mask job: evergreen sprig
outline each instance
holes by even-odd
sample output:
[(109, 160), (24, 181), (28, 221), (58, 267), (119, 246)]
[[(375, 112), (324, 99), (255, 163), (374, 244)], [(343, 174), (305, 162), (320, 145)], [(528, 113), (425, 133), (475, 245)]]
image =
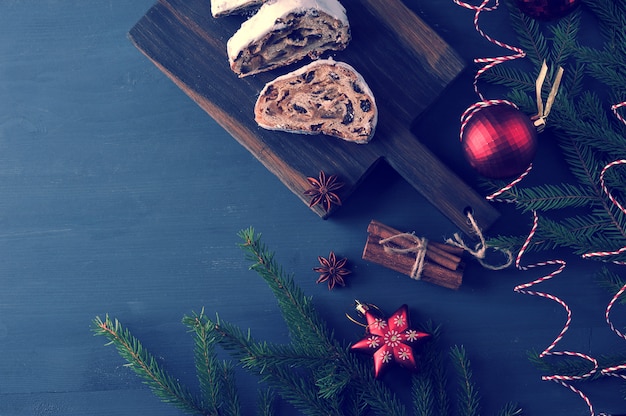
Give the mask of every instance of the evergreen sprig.
[[(486, 73), (484, 77), (487, 82), (504, 86), (511, 90), (507, 97), (529, 115), (536, 111), (536, 101), (532, 73), (537, 73), (544, 59), (553, 70), (559, 66), (566, 66), (566, 74), (548, 121), (548, 129), (556, 139), (575, 182), (571, 183), (549, 183), (531, 187), (517, 186), (501, 195), (503, 199), (515, 201), (516, 206), (521, 212), (536, 211), (540, 216), (540, 224), (529, 250), (549, 250), (559, 247), (569, 248), (578, 255), (593, 251), (611, 251), (626, 245), (626, 218), (608, 198), (600, 185), (600, 174), (606, 163), (626, 157), (626, 127), (616, 120), (608, 107), (619, 96), (620, 101), (626, 99), (626, 55), (626, 11), (624, 5), (608, 0), (584, 2), (599, 22), (605, 42), (600, 49), (585, 44), (580, 35), (581, 8), (554, 23), (540, 23), (525, 15), (510, 1), (509, 6), (512, 26), (517, 34), (519, 43), (527, 53), (526, 64), (499, 65)], [(626, 195), (626, 172), (618, 168), (608, 172), (606, 180), (611, 192), (618, 197)], [(498, 236), (490, 242), (498, 247), (515, 251), (520, 249), (527, 236)], [(592, 86), (605, 85), (606, 91), (584, 89), (585, 79), (593, 79)], [(504, 184), (498, 181), (488, 183), (487, 187), (494, 192)], [(600, 260), (626, 261), (626, 253)], [(530, 63), (534, 69), (530, 71), (518, 67)]]
[(311, 297), (307, 297), (295, 284), (292, 276), (286, 274), (274, 259), (274, 254), (262, 243), (260, 234), (256, 234), (253, 227), (240, 231), (239, 236), (244, 242), (239, 245), (246, 253), (246, 258), (254, 263), (249, 268), (255, 271), (266, 281), (276, 298), (286, 324), (295, 343), (304, 347), (311, 348), (311, 350), (326, 353), (330, 350), (335, 350), (340, 347), (333, 341), (333, 333), (327, 329), (325, 322), (318, 315), (313, 306)]
[(476, 416), (479, 414), (480, 406), (480, 397), (477, 389), (472, 380), (472, 373), (470, 363), (467, 358), (465, 348), (462, 346), (453, 346), (450, 352), (455, 367), (460, 379), (460, 386), (458, 398), (458, 403), (459, 411), (461, 416)]
[(185, 316), (182, 321), (194, 335), (194, 358), (197, 376), (205, 408), (210, 409), (210, 414), (219, 415), (238, 415), (240, 412), (239, 399), (237, 395), (232, 363), (226, 361), (220, 362), (215, 351), (215, 346), (218, 340), (213, 328), (203, 321), (203, 312), (199, 315)]
[[(150, 387), (155, 395), (189, 413), (201, 415), (224, 416), (235, 416), (241, 413), (234, 375), (234, 365), (238, 364), (271, 388), (259, 393), (259, 414), (266, 416), (275, 414), (274, 391), (306, 415), (362, 416), (369, 414), (400, 416), (409, 414), (394, 392), (384, 383), (374, 378), (370, 362), (350, 353), (348, 347), (336, 340), (316, 311), (310, 299), (295, 284), (291, 276), (284, 273), (257, 233), (251, 228), (240, 232), (242, 248), (253, 263), (251, 268), (259, 274), (273, 290), (292, 336), (292, 342), (284, 346), (255, 340), (249, 331), (245, 331), (217, 317), (210, 319), (203, 311), (185, 316), (182, 320), (194, 337), (194, 360), (201, 394), (196, 397), (158, 364), (133, 335), (116, 320), (95, 318), (94, 333), (108, 338), (128, 364)], [(413, 376), (412, 389), (415, 416), (451, 416), (447, 390), (446, 364), (439, 343), (440, 328), (428, 322), (423, 330), (432, 334), (433, 342), (424, 346), (424, 363), (422, 372)], [(218, 345), (230, 354), (233, 361), (219, 361), (215, 350)], [(516, 406), (516, 413), (507, 412), (511, 405), (506, 405), (499, 414), (509, 416), (522, 414)], [(465, 371), (462, 380), (463, 387), (473, 386), (470, 381), (471, 374)], [(472, 406), (478, 406), (478, 398), (466, 391), (465, 396), (473, 398)], [(463, 369), (469, 369), (469, 360), (463, 355), (462, 359)]]
[(116, 319), (112, 321), (107, 314), (103, 320), (99, 317), (94, 318), (94, 334), (106, 337), (110, 341), (107, 345), (114, 345), (121, 357), (127, 361), (127, 367), (131, 368), (149, 387), (155, 395), (163, 401), (191, 414), (210, 415), (218, 415), (204, 408), (201, 402), (197, 399), (184, 387), (179, 384), (166, 370), (161, 367), (153, 355), (146, 350), (137, 338)]
[[(606, 288), (609, 292), (614, 294), (618, 292), (626, 283), (626, 279), (622, 278), (621, 276), (605, 267), (604, 266), (598, 274), (597, 281), (601, 286)], [(622, 303), (626, 303), (626, 298), (623, 297), (618, 300)]]
[(450, 414), (450, 405), (447, 390), (447, 376), (441, 344), (441, 327), (434, 325), (431, 321), (427, 321), (422, 327), (421, 330), (432, 335), (429, 343), (424, 346), (421, 371), (412, 377), (412, 394), (414, 410), (416, 416), (444, 416)]
[[(529, 115), (537, 111), (534, 86), (526, 72), (537, 73), (544, 58), (550, 68), (566, 67), (565, 75), (556, 100), (548, 119), (547, 129), (556, 140), (571, 174), (572, 183), (548, 183), (538, 186), (525, 187), (521, 184), (503, 194), (501, 198), (515, 202), (517, 209), (524, 213), (535, 210), (539, 215), (539, 227), (527, 251), (551, 250), (558, 248), (567, 248), (577, 255), (600, 251), (614, 251), (626, 245), (626, 217), (605, 194), (600, 181), (601, 170), (610, 162), (626, 158), (626, 126), (615, 118), (610, 109), (611, 104), (626, 100), (626, 2), (616, 2), (612, 0), (583, 0), (584, 6), (564, 18), (552, 23), (539, 23), (521, 13), (513, 3), (509, 2), (510, 17), (519, 42), (526, 51), (528, 60), (510, 65), (501, 65), (485, 74), (485, 81), (511, 89), (507, 97)], [(532, 352), (530, 360), (548, 374), (580, 375), (590, 371), (589, 362), (571, 357), (561, 357), (556, 360), (547, 360)], [(589, 45), (581, 34), (581, 15), (586, 9), (596, 21), (603, 43), (600, 47)], [(623, 203), (626, 192), (626, 172), (619, 167), (606, 173), (606, 183), (612, 194)], [(626, 282), (605, 268), (601, 268), (598, 279), (614, 296)], [(526, 239), (526, 235), (516, 236), (496, 236), (489, 244), (514, 251), (519, 250)], [(626, 364), (626, 356), (622, 353), (599, 358), (599, 365), (603, 368)], [(626, 262), (626, 253), (596, 259), (606, 261)], [(487, 186), (492, 192), (503, 187), (502, 182), (490, 182)], [(524, 71), (515, 65), (530, 65), (533, 71)], [(597, 372), (590, 380), (602, 377), (602, 372)]]

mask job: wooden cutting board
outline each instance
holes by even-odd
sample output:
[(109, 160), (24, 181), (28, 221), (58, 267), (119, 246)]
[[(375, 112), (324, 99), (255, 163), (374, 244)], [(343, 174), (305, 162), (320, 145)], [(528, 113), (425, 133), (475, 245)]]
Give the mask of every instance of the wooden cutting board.
[[(309, 198), (302, 193), (310, 187), (306, 177), (317, 177), (320, 170), (329, 175), (337, 174), (345, 185), (338, 193), (344, 202), (378, 161), (384, 160), (463, 231), (470, 231), (465, 213), (469, 206), (478, 222), (485, 229), (498, 218), (498, 212), (442, 164), (410, 131), (411, 124), (463, 69), (464, 64), (453, 50), (430, 28), (398, 0), (343, 0), (351, 26), (352, 40), (347, 49), (333, 55), (336, 60), (348, 62), (363, 75), (375, 95), (379, 109), (379, 121), (375, 136), (369, 144), (360, 145), (321, 135), (312, 136), (262, 130), (254, 122), (253, 108), (258, 94), (265, 83), (286, 72), (295, 69), (298, 65), (240, 79), (229, 68), (225, 44), (244, 20), (240, 15), (215, 19), (210, 14), (210, 0), (161, 0), (131, 29), (129, 36), (136, 47), (272, 172), (308, 206)], [(312, 209), (323, 218), (330, 215), (317, 206)]]

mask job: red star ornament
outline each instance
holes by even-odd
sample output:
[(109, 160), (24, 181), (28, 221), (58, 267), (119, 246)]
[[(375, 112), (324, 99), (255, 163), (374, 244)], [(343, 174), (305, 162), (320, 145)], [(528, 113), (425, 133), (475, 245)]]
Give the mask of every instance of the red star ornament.
[(387, 319), (382, 318), (373, 313), (365, 304), (358, 303), (357, 308), (365, 317), (367, 321), (367, 329), (365, 337), (351, 346), (350, 350), (374, 355), (374, 374), (377, 379), (392, 362), (412, 370), (417, 370), (416, 358), (413, 348), (418, 342), (431, 335), (411, 328), (410, 327), (407, 304), (403, 305)]

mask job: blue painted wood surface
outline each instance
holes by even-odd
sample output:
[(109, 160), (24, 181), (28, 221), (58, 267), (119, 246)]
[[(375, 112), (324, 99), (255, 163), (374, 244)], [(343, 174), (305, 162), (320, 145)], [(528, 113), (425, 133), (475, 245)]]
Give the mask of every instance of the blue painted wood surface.
[[(527, 350), (543, 350), (559, 332), (565, 320), (563, 309), (548, 301), (512, 293), (513, 286), (539, 276), (512, 270), (491, 273), (470, 262), (462, 289), (457, 292), (423, 284), (360, 259), (371, 218), (436, 240), (453, 234), (457, 229), (387, 166), (379, 166), (339, 212), (325, 222), (313, 213), (135, 49), (127, 39), (127, 30), (152, 6), (152, 0), (106, 1), (4, 0), (0, 8), (0, 415), (179, 415), (178, 411), (158, 401), (125, 366), (112, 347), (89, 332), (92, 318), (107, 313), (122, 320), (181, 382), (195, 386), (191, 339), (180, 322), (183, 315), (203, 308), (251, 331), (256, 338), (287, 343), (287, 332), (268, 287), (251, 271), (237, 246), (236, 232), (251, 225), (261, 232), (279, 260), (314, 302), (338, 336), (349, 341), (359, 338), (363, 330), (345, 319), (355, 297), (391, 312), (404, 302), (410, 305), (413, 320), (432, 319), (443, 325), (446, 345), (464, 344), (472, 361), (475, 379), (483, 395), (484, 414), (493, 414), (505, 401), (517, 400), (529, 415), (586, 415), (588, 410), (576, 395), (556, 384), (540, 381), (541, 373), (526, 360)], [(557, 252), (571, 261), (568, 271), (542, 288), (567, 300), (574, 312), (573, 324), (560, 347), (599, 355), (625, 349), (602, 319), (608, 295), (591, 280), (596, 267)], [(477, 178), (464, 166), (457, 149), (458, 115), (474, 100), (470, 73), (458, 80), (414, 127), (443, 161), (475, 186)], [(451, 3), (412, 0), (405, 2), (432, 26), (467, 60), (495, 52), (471, 29), (471, 13)], [(317, 256), (332, 251), (351, 260), (352, 272), (347, 287), (329, 292), (324, 285), (315, 285)], [(582, 386), (601, 411), (623, 412), (618, 383), (608, 380)], [(565, 173), (550, 142), (542, 142), (535, 180)], [(503, 206), (503, 217), (491, 232), (525, 231), (531, 220)], [(246, 414), (251, 414), (258, 382), (243, 373), (239, 374)], [(508, 23), (494, 18), (492, 35), (508, 31)], [(407, 378), (399, 371), (390, 383), (400, 390)]]

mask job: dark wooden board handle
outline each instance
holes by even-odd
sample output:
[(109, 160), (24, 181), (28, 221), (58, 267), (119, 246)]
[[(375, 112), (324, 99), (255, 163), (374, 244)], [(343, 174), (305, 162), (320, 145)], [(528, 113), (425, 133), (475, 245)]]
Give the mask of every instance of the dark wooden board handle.
[(416, 140), (413, 134), (405, 123), (388, 123), (377, 132), (384, 147), (385, 160), (409, 183), (465, 233), (469, 235), (473, 234), (471, 225), (468, 220), (467, 212), (470, 211), (479, 226), (484, 229), (492, 225), (501, 214), (486, 200), (465, 183), (445, 165), (436, 158), (428, 148)]
[[(308, 204), (308, 199), (302, 195), (309, 186), (306, 178), (317, 176), (322, 169), (328, 175), (337, 174), (345, 184), (340, 196), (344, 201), (364, 179), (378, 161), (385, 160), (464, 232), (470, 231), (463, 212), (470, 206), (482, 227), (488, 227), (498, 216), (497, 212), (435, 158), (409, 130), (413, 120), (429, 106), (464, 67), (464, 63), (442, 39), (399, 0), (343, 0), (350, 19), (353, 38), (349, 47), (334, 57), (353, 65), (363, 75), (374, 92), (381, 109), (376, 136), (368, 145), (357, 145), (328, 137), (315, 137), (268, 131), (259, 128), (254, 119), (252, 110), (258, 94), (266, 82), (295, 67), (291, 67), (240, 79), (229, 69), (225, 43), (238, 28), (243, 17), (212, 18), (208, 0), (160, 0), (129, 32), (130, 39), (147, 57), (285, 184), (291, 191)], [(325, 219), (329, 214), (316, 205), (313, 210)]]

